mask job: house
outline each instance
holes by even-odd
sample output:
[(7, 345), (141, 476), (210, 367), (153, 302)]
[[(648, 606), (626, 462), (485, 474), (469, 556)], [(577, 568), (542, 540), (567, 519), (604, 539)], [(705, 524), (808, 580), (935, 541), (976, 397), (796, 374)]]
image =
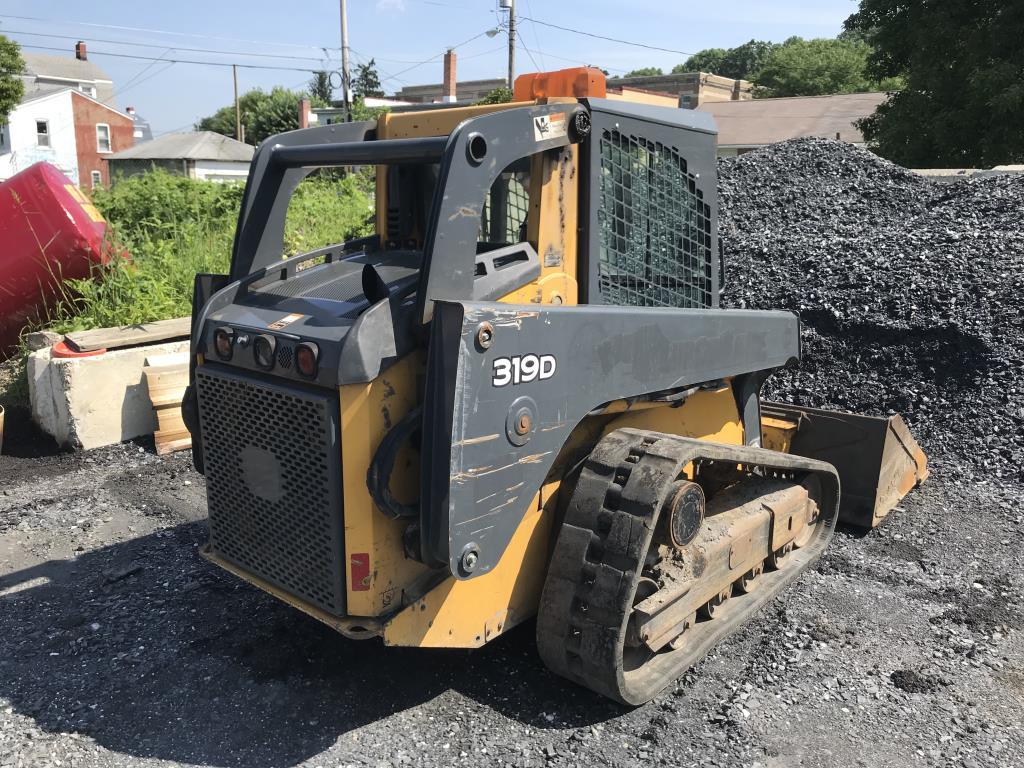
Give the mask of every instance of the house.
[(37, 82), (27, 83), (23, 98), (10, 114), (6, 124), (0, 126), (0, 180), (6, 179), (37, 162), (46, 161), (60, 169), (72, 182), (85, 190), (109, 183), (105, 160), (108, 155), (133, 146), (133, 124), (130, 117), (86, 94), (76, 86)]
[(201, 180), (245, 182), (255, 148), (230, 137), (207, 131), (166, 134), (109, 156), (107, 160), (113, 179), (137, 175), (159, 168), (174, 174)]
[(146, 141), (152, 140), (153, 136), (151, 127), (147, 120), (138, 115), (133, 107), (128, 106), (125, 111), (132, 119), (134, 126), (133, 135), (136, 144)]
[(22, 56), (25, 63), (25, 70), (21, 78), (29, 85), (70, 87), (104, 104), (113, 105), (114, 91), (112, 80), (101, 68), (88, 60), (86, 42), (78, 41), (75, 46), (75, 58), (22, 51)]
[(800, 137), (820, 137), (837, 139), (863, 147), (866, 142), (856, 123), (872, 114), (887, 98), (888, 94), (880, 92), (821, 96), (762, 99), (747, 101), (707, 102), (697, 107), (698, 111), (706, 112), (714, 116), (718, 129), (718, 156), (735, 156), (769, 144)]
[(685, 108), (695, 108), (708, 102), (749, 101), (753, 96), (753, 84), (745, 80), (738, 80), (704, 72), (685, 72), (661, 75), (608, 78), (607, 85), (610, 91), (624, 90), (654, 92), (676, 97), (676, 105)]

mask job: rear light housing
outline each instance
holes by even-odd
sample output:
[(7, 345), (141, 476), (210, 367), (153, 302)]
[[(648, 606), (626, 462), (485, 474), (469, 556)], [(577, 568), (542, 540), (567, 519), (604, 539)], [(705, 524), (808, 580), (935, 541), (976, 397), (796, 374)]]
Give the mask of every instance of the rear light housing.
[(296, 364), (296, 368), (301, 375), (308, 378), (314, 378), (318, 372), (319, 354), (318, 346), (312, 342), (302, 342), (297, 346), (295, 356)]
[(234, 340), (235, 336), (234, 331), (228, 327), (218, 327), (214, 333), (214, 347), (218, 358), (225, 361), (231, 360), (233, 353)]
[(274, 368), (276, 351), (276, 340), (273, 336), (267, 335), (259, 335), (254, 339), (253, 346), (253, 358), (256, 365), (265, 370), (270, 370)]

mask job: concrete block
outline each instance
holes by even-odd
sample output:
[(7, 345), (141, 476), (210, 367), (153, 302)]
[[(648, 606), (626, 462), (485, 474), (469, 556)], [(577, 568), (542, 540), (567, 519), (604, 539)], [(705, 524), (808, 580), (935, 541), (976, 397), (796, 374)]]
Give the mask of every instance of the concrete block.
[(50, 348), (38, 350), (29, 356), (27, 370), (31, 406), (34, 420), (60, 444), (77, 449), (89, 449), (116, 443), (153, 432), (157, 426), (142, 370), (148, 356), (188, 352), (189, 341), (177, 341), (161, 344), (109, 351), (97, 356), (69, 358), (52, 357)]

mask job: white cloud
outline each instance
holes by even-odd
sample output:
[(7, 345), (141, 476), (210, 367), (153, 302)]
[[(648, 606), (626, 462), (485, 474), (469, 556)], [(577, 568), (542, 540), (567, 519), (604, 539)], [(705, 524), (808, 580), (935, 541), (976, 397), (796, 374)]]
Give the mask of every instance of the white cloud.
[(406, 8), (404, 0), (377, 0), (376, 9), (379, 12), (404, 12)]

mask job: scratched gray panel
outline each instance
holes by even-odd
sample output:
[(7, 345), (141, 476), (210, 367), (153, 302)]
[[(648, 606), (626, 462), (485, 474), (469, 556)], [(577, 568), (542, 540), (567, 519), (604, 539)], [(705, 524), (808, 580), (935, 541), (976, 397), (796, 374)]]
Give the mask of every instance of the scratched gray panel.
[[(426, 277), (418, 298), (423, 322), (431, 320), (433, 302), (439, 300), (457, 300), (472, 296), (479, 224), (486, 194), (502, 171), (516, 161), (543, 151), (569, 145), (571, 138), (569, 131), (547, 138), (537, 138), (534, 120), (539, 117), (564, 114), (566, 127), (583, 107), (577, 104), (557, 103), (553, 104), (514, 108), (467, 119), (452, 132), (441, 168), (438, 186), (445, 194), (436, 196), (425, 240), (423, 273)], [(481, 136), (487, 141), (487, 152), (483, 162), (476, 164), (467, 159), (467, 145), (473, 136)]]
[[(566, 307), (469, 302), (437, 302), (434, 319), (449, 330), (432, 338), (446, 348), (431, 351), (438, 361), (457, 361), (457, 371), (428, 380), (428, 419), (451, 420), (451, 425), (428, 425), (427, 433), (440, 435), (450, 426), (451, 450), (448, 478), (443, 475), (443, 459), (434, 462), (424, 518), (424, 544), (439, 562), (448, 562), (454, 576), (465, 579), (458, 562), (467, 544), (478, 547), (480, 560), (471, 577), (487, 572), (496, 565), (558, 453), (574, 428), (590, 410), (611, 401), (782, 366), (799, 355), (799, 319), (790, 312), (584, 306)], [(492, 385), (493, 360), (528, 354), (556, 356), (555, 373), (549, 379), (499, 387)], [(506, 435), (506, 419), (513, 402), (527, 396), (536, 403), (535, 428), (525, 445), (515, 446)], [(486, 321), (495, 327), (493, 346), (484, 351), (475, 342), (478, 325)]]

